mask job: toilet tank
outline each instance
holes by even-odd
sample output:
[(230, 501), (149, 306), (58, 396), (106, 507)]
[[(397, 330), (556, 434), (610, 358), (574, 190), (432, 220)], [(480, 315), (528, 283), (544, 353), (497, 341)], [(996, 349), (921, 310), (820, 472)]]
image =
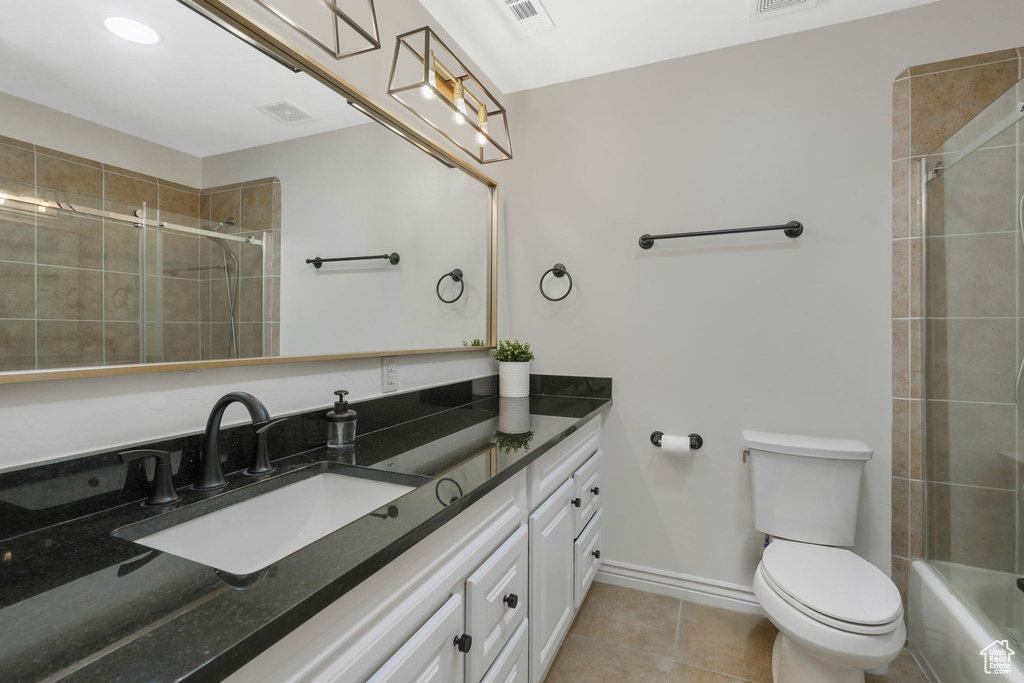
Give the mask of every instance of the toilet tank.
[(750, 453), (754, 526), (760, 532), (787, 539), (821, 545), (852, 546), (855, 539), (862, 470), (872, 454), (870, 447), (860, 441), (744, 431), (743, 436)]

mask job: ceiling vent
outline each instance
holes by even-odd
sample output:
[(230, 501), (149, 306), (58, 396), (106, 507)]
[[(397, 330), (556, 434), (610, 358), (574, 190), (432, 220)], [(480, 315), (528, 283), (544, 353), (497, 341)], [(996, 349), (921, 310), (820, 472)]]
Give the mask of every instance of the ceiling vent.
[(795, 11), (812, 8), (817, 4), (817, 0), (751, 0), (751, 7), (749, 15), (750, 19), (755, 19), (771, 17)]
[(318, 117), (299, 107), (293, 103), (287, 100), (280, 101), (255, 107), (260, 111), (264, 113), (278, 121), (287, 125), (293, 125), (316, 121)]
[(522, 36), (532, 35), (553, 29), (554, 25), (548, 13), (539, 0), (495, 0), (505, 15), (517, 28)]

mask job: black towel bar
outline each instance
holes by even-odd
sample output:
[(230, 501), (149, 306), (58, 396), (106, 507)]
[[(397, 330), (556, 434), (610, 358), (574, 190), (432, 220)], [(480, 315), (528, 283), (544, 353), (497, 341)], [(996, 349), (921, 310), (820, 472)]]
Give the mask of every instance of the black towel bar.
[(803, 224), (798, 221), (792, 221), (783, 225), (761, 226), (727, 229), (681, 233), (653, 235), (645, 234), (640, 237), (639, 244), (643, 249), (650, 249), (656, 240), (705, 236), (726, 234), (758, 232), (782, 230), (787, 237), (794, 238), (799, 237), (803, 231)]
[(331, 258), (326, 258), (316, 257), (312, 259), (306, 259), (304, 263), (314, 265), (315, 268), (319, 269), (323, 263), (332, 262), (351, 261), (381, 259), (387, 259), (393, 265), (399, 264), (400, 258), (399, 254), (395, 252), (389, 254), (366, 256), (351, 257)]

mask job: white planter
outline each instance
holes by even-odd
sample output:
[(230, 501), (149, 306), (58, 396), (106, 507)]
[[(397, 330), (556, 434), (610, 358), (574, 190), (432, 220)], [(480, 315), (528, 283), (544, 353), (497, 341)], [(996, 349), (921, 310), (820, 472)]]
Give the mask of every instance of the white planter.
[(530, 362), (499, 362), (499, 393), (500, 397), (520, 398), (529, 396)]
[(505, 434), (514, 435), (524, 434), (530, 432), (530, 410), (529, 397), (510, 398), (506, 397), (499, 397), (498, 431)]

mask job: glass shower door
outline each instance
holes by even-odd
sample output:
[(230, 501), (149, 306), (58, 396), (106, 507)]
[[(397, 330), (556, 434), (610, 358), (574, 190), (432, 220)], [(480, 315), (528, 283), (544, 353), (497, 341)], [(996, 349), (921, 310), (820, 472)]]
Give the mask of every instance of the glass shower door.
[(1019, 443), (1023, 412), (1017, 408), (1016, 381), (1022, 354), (1022, 247), (1018, 211), (1022, 190), (1018, 122), (1022, 117), (1018, 84), (922, 161), (925, 218), (924, 261), (925, 444), (926, 556), (955, 592), (999, 638), (1008, 637), (1020, 645), (1024, 616), (1024, 594), (1016, 588), (1016, 578), (1024, 572), (1018, 491), (1022, 483)]

